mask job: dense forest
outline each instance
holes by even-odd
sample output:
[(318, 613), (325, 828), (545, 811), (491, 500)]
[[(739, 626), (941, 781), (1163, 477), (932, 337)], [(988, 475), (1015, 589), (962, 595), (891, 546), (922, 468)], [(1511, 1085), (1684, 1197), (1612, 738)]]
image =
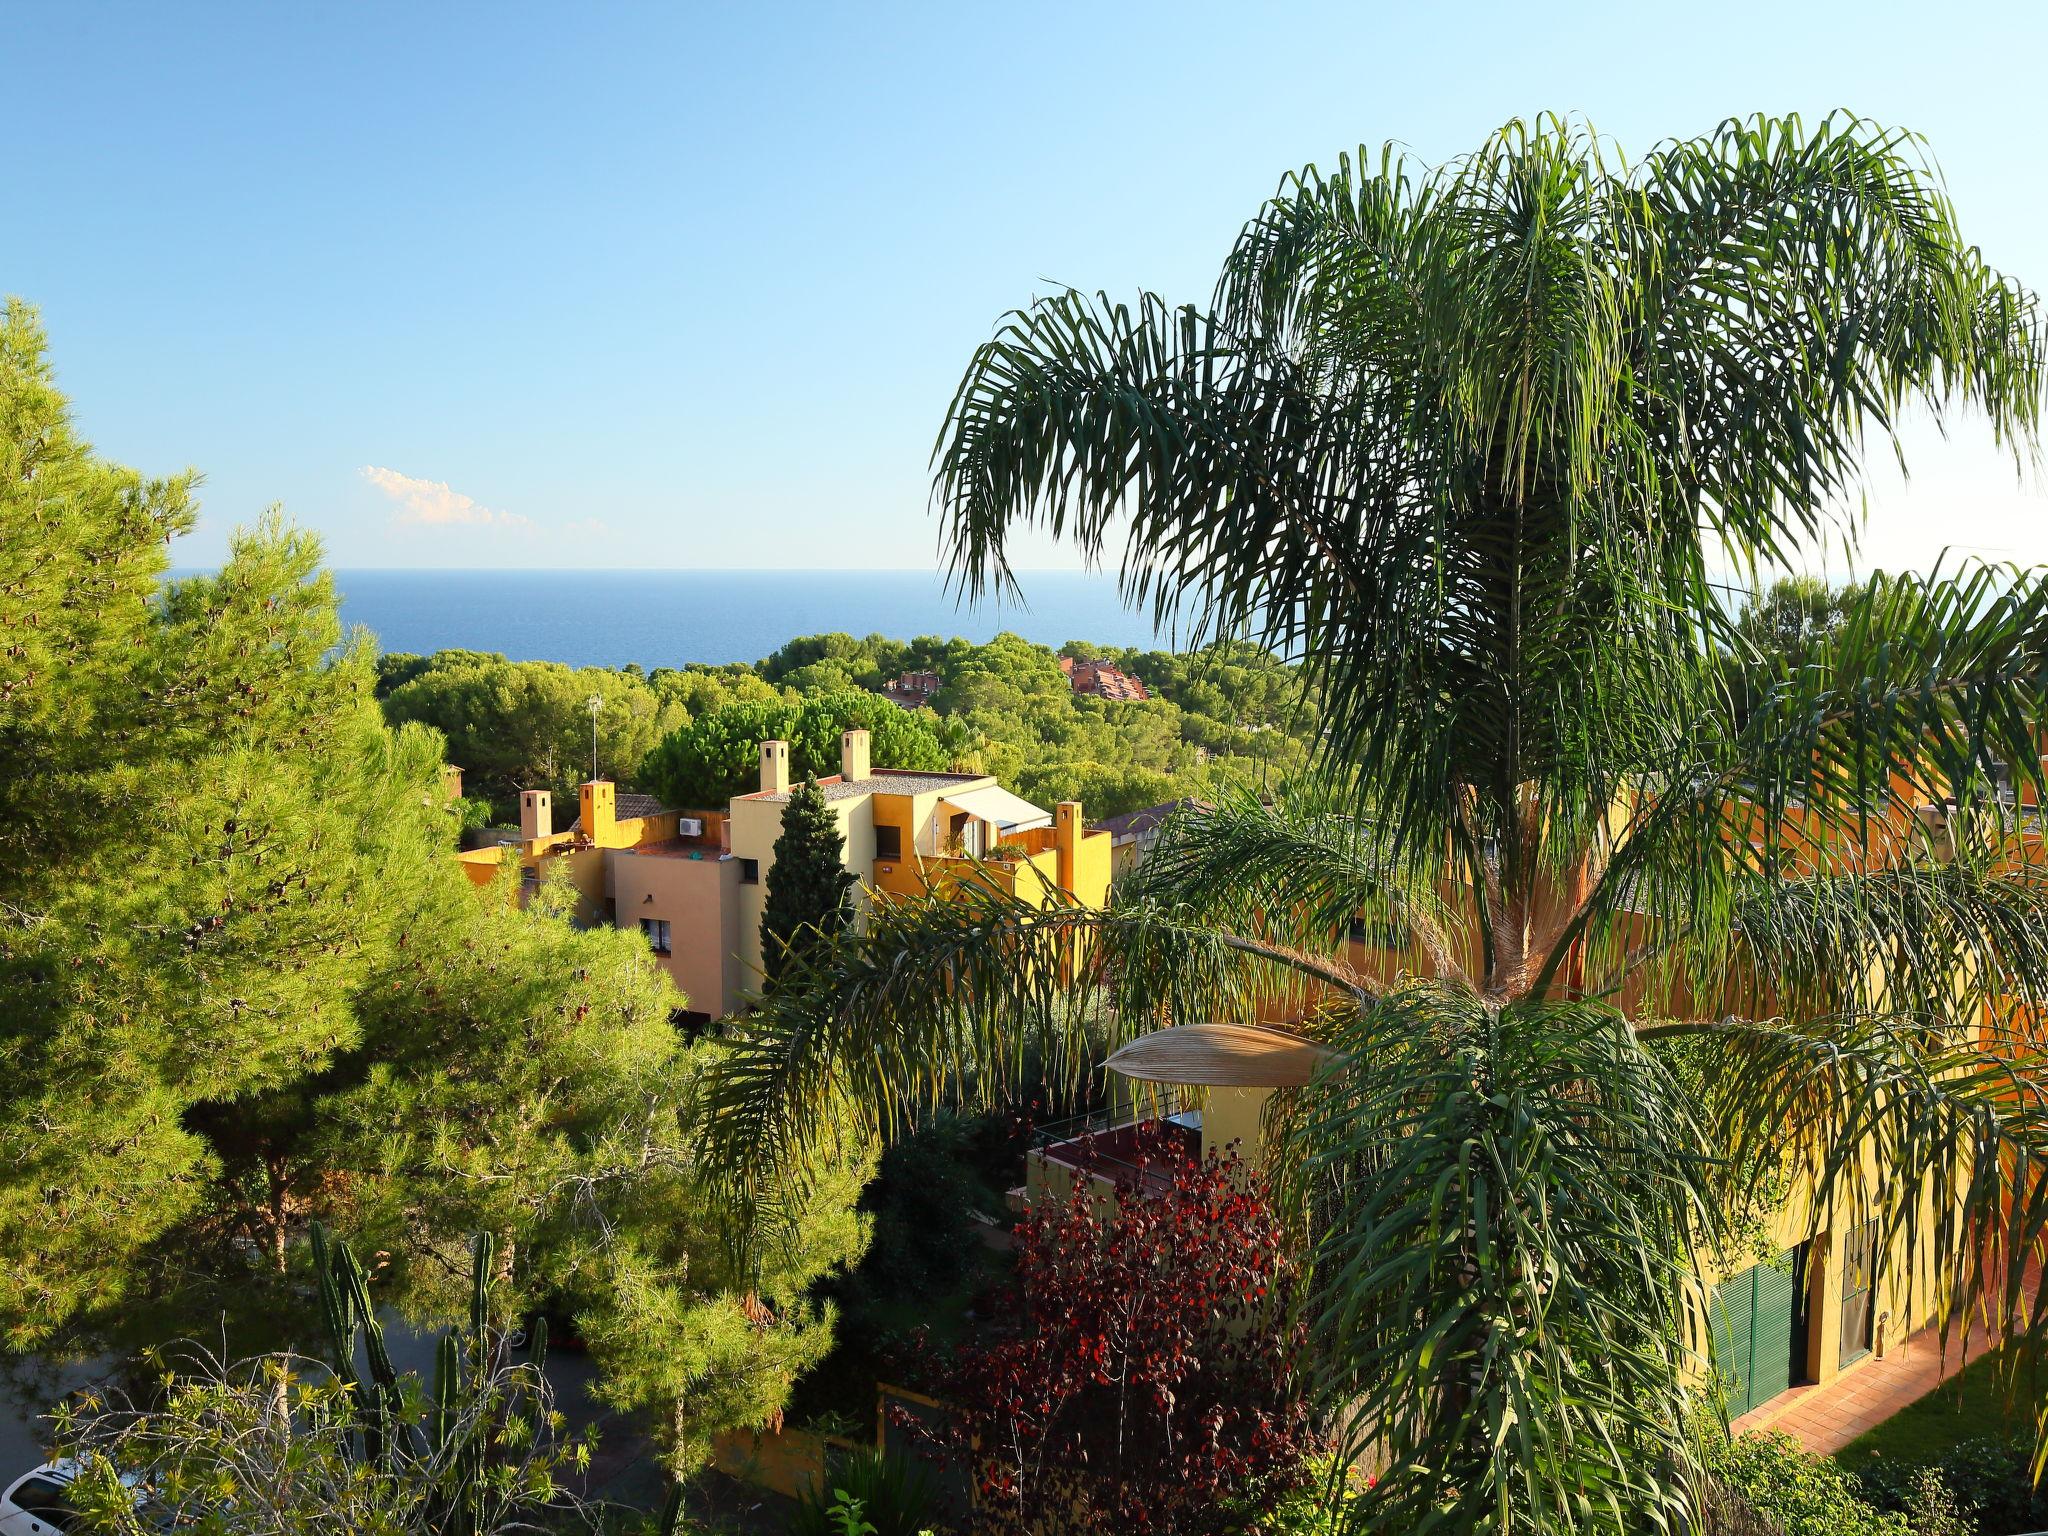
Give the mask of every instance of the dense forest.
[[(447, 738), (449, 759), (465, 768), (472, 819), (509, 820), (520, 788), (546, 787), (565, 797), (589, 774), (592, 752), (590, 698), (597, 697), (597, 771), (683, 808), (715, 807), (752, 784), (757, 741), (774, 735), (792, 740), (797, 771), (835, 772), (839, 731), (858, 724), (874, 731), (876, 765), (986, 772), (1039, 803), (1078, 798), (1094, 819), (1213, 790), (1225, 782), (1278, 780), (1304, 761), (1316, 707), (1295, 670), (1257, 647), (1227, 641), (1186, 653), (1112, 648), (1071, 640), (1057, 652), (1005, 632), (986, 644), (930, 636), (909, 641), (831, 633), (797, 638), (754, 665), (582, 669), (468, 651), (387, 655), (378, 660), (378, 690), (388, 722), (433, 725)], [(1108, 663), (1144, 683), (1149, 699), (1115, 702), (1076, 692), (1061, 667), (1061, 657)], [(940, 686), (926, 707), (906, 709), (881, 694), (884, 686), (909, 671), (935, 674)]]

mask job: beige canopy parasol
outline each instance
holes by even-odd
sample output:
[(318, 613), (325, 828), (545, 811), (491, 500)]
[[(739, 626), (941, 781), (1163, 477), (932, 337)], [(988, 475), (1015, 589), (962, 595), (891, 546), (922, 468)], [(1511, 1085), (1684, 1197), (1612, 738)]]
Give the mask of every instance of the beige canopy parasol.
[(1318, 1067), (1333, 1054), (1313, 1041), (1266, 1026), (1225, 1023), (1200, 1023), (1167, 1027), (1135, 1039), (1111, 1055), (1103, 1065), (1131, 1080), (1156, 1083), (1254, 1088), (1300, 1087), (1308, 1083)]

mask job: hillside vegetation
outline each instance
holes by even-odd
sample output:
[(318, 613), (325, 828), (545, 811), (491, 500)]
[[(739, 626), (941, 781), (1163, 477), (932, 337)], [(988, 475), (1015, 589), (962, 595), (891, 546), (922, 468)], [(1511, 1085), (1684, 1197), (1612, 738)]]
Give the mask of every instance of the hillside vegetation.
[[(754, 783), (756, 743), (769, 735), (792, 740), (795, 772), (836, 773), (838, 733), (856, 724), (874, 730), (876, 766), (987, 772), (1039, 803), (1078, 798), (1095, 819), (1218, 788), (1226, 781), (1276, 781), (1305, 762), (1316, 709), (1296, 670), (1255, 646), (1227, 641), (1185, 653), (1113, 648), (1073, 640), (1056, 651), (1005, 632), (986, 644), (930, 636), (911, 640), (831, 634), (798, 637), (755, 665), (579, 669), (470, 651), (386, 655), (378, 661), (378, 692), (389, 722), (429, 724), (446, 736), (449, 760), (464, 767), (469, 790), (501, 821), (513, 818), (520, 788), (550, 788), (568, 804), (591, 763), (590, 697), (598, 696), (597, 767), (603, 775), (682, 807), (714, 807)], [(1060, 656), (1109, 662), (1145, 684), (1150, 699), (1118, 703), (1075, 693), (1060, 664)], [(905, 709), (882, 695), (882, 687), (907, 672), (934, 672), (942, 684), (926, 708)]]

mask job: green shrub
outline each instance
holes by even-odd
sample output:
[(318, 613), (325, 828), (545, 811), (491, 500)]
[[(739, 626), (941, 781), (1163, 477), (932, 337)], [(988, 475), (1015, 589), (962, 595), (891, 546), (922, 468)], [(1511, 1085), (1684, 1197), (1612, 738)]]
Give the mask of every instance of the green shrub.
[(1854, 1470), (1866, 1498), (1878, 1507), (1906, 1514), (1916, 1536), (1948, 1536), (1948, 1529), (1939, 1525), (1939, 1512), (1929, 1511), (1930, 1483), (1938, 1483), (1956, 1518), (1955, 1531), (1993, 1536), (2048, 1528), (2048, 1493), (2033, 1484), (2028, 1443), (2018, 1438), (1978, 1437), (1958, 1442), (1932, 1464), (1885, 1456), (1873, 1456)]
[(1764, 1433), (1708, 1442), (1707, 1470), (1782, 1530), (1783, 1536), (1916, 1536), (1904, 1513), (1879, 1508), (1864, 1497), (1860, 1479), (1828, 1458), (1805, 1453), (1788, 1435)]
[(891, 1458), (874, 1451), (858, 1451), (847, 1457), (826, 1479), (828, 1486), (815, 1486), (799, 1495), (797, 1511), (789, 1526), (790, 1536), (842, 1536), (846, 1510), (857, 1509), (860, 1523), (872, 1528), (873, 1536), (918, 1536), (930, 1527), (934, 1514), (935, 1496), (927, 1469), (902, 1457)]

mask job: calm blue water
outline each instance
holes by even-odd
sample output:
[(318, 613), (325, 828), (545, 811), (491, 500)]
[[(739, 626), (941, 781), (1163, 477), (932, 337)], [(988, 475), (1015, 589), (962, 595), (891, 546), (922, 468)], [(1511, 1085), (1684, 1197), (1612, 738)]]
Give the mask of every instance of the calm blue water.
[(1122, 607), (1111, 575), (1029, 573), (1020, 578), (1028, 605), (960, 607), (944, 590), (942, 578), (931, 572), (719, 571), (600, 572), (339, 570), (333, 574), (342, 597), (342, 621), (371, 629), (385, 652), (429, 652), (450, 647), (502, 653), (515, 660), (553, 660), (575, 665), (668, 665), (759, 661), (795, 636), (840, 631), (860, 636), (877, 632), (902, 640), (929, 634), (983, 641), (1006, 629), (1051, 647), (1077, 638), (1109, 645), (1171, 647), (1168, 638), (1156, 638), (1149, 620)]

